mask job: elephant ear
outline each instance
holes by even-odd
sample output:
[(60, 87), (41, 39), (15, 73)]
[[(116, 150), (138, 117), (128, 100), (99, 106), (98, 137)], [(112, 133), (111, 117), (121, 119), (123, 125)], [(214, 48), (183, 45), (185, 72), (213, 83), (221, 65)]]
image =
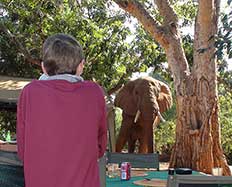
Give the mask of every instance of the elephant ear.
[(159, 82), (160, 90), (157, 101), (158, 101), (159, 109), (160, 109), (160, 113), (162, 113), (171, 108), (172, 104), (172, 94), (168, 86), (164, 83), (160, 81)]
[(115, 100), (114, 101), (115, 106), (120, 107), (123, 111), (124, 112), (129, 115), (135, 115), (137, 111), (137, 108), (134, 96), (133, 95), (133, 90), (135, 86), (135, 82), (133, 81), (129, 81), (125, 86), (121, 88), (116, 96)]

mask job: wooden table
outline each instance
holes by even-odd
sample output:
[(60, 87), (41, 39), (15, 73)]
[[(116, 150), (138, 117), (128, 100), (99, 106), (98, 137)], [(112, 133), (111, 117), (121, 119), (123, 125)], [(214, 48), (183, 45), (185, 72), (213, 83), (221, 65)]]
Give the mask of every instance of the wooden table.
[(2, 143), (2, 145), (0, 142), (0, 150), (2, 151), (17, 152), (17, 145), (15, 144)]
[(148, 187), (166, 187), (167, 183), (167, 180), (153, 179), (144, 179), (142, 180), (134, 181), (133, 183), (136, 185)]
[(142, 186), (140, 185), (144, 186), (144, 184), (136, 183), (134, 182), (138, 181), (142, 181), (146, 179), (146, 178), (151, 179), (157, 179), (162, 180), (166, 182), (168, 177), (168, 171), (148, 171), (150, 170), (144, 172), (148, 175), (134, 176), (132, 176), (130, 180), (126, 181), (122, 180), (120, 180), (120, 177), (112, 178), (107, 177), (106, 180), (106, 187), (135, 187), (139, 185)]

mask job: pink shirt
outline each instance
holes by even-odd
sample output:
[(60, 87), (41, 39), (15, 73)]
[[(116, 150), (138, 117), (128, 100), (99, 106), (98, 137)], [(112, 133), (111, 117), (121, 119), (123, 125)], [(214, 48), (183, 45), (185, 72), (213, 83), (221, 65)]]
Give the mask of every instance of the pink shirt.
[(18, 105), (17, 116), (17, 132), (18, 154), (24, 165), (25, 183), (27, 187), (100, 187), (99, 174), (99, 170), (97, 160), (104, 154), (106, 147), (106, 108), (103, 93), (100, 87), (95, 83), (88, 81), (73, 83), (63, 80), (52, 80), (42, 81), (34, 80), (22, 90)]

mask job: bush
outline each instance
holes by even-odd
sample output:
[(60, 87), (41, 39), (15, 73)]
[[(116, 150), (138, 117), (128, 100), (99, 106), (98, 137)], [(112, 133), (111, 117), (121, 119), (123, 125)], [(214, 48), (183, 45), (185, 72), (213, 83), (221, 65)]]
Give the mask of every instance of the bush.
[(0, 138), (1, 140), (5, 140), (6, 137), (5, 137), (8, 131), (10, 131), (11, 135), (14, 136), (15, 136), (16, 132), (16, 114), (15, 112), (5, 111), (1, 111), (0, 114)]
[(221, 141), (224, 152), (228, 160), (229, 164), (232, 164), (232, 123), (232, 94), (226, 90), (225, 90), (223, 86), (221, 86), (219, 90), (220, 90), (219, 94), (220, 112), (220, 116), (219, 114), (220, 119), (221, 129)]

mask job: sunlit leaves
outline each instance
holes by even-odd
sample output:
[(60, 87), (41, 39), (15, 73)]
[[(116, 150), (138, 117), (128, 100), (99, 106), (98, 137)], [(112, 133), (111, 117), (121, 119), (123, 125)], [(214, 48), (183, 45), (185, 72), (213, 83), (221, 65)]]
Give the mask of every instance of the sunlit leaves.
[[(129, 54), (125, 53), (131, 47), (124, 41), (130, 34), (129, 30), (125, 25), (125, 16), (122, 14), (112, 14), (106, 10), (105, 1), (84, 1), (80, 4), (76, 4), (76, 2), (68, 0), (62, 1), (55, 0), (43, 1), (30, 0), (26, 1), (22, 0), (20, 2), (16, 0), (12, 3), (8, 0), (4, 0), (2, 3), (7, 14), (4, 18), (4, 23), (7, 27), (29, 52), (33, 53), (33, 57), (37, 58), (41, 58), (41, 46), (46, 37), (55, 33), (65, 33), (70, 34), (77, 38), (83, 46), (88, 63), (86, 66), (86, 70), (83, 76), (87, 79), (94, 79), (103, 85), (106, 89), (115, 86), (111, 84), (112, 80), (117, 80), (117, 64), (121, 63), (124, 69), (127, 68), (120, 62), (124, 62), (127, 59)], [(26, 68), (29, 64), (25, 63), (23, 58), (18, 58), (21, 52), (17, 50), (17, 46), (12, 42), (10, 38), (3, 34), (1, 42), (2, 47), (8, 46), (5, 51), (1, 50), (1, 58), (4, 58), (4, 63), (2, 63), (1, 73), (12, 75), (35, 77), (38, 77), (38, 70), (36, 74), (31, 73), (34, 72), (33, 67)], [(25, 74), (17, 69), (25, 69), (27, 73)], [(20, 64), (24, 64), (25, 68), (21, 68)]]
[(8, 130), (9, 131), (13, 134), (16, 132), (16, 117), (15, 112), (5, 111), (1, 111), (0, 114), (0, 139), (3, 140), (6, 138), (5, 136)]
[(228, 58), (232, 58), (232, 6), (231, 1), (228, 1), (229, 10), (231, 10), (227, 13), (222, 14), (221, 19), (221, 26), (218, 33), (216, 45), (217, 49), (217, 50), (216, 54), (219, 60), (223, 59), (225, 52), (228, 56)]
[[(231, 127), (232, 121), (232, 115), (231, 117), (232, 109), (232, 96), (231, 92), (227, 90), (226, 86), (222, 84), (220, 84), (219, 90), (219, 94), (220, 112), (220, 120), (222, 136), (222, 145), (226, 155), (229, 157), (230, 165), (232, 161), (232, 138), (231, 140), (232, 132), (232, 125)], [(232, 78), (231, 76), (230, 78)]]
[(174, 4), (174, 8), (182, 24), (182, 26), (191, 26), (193, 22), (195, 17), (196, 17), (197, 9), (197, 7), (195, 3), (191, 0), (187, 0), (187, 2), (177, 2)]

